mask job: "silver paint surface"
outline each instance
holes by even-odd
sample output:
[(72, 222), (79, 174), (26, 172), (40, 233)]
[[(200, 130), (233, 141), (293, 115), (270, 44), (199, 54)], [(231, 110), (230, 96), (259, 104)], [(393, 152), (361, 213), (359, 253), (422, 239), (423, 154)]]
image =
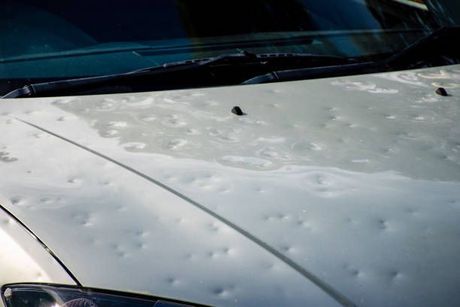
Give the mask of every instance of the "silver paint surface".
[[(262, 85), (162, 92), (61, 98), (27, 99), (0, 102), (0, 129), (0, 195), (13, 200), (6, 207), (36, 233), (60, 258), (84, 285), (146, 293), (226, 306), (272, 305), (276, 306), (335, 305), (329, 294), (342, 295), (359, 306), (423, 306), (460, 304), (460, 269), (458, 265), (460, 226), (460, 65), (422, 70)], [(248, 115), (239, 118), (230, 112), (236, 104)], [(434, 94), (438, 86), (445, 87), (451, 96), (443, 97)]]
[[(25, 282), (56, 283), (74, 285), (72, 280), (60, 265), (27, 230), (6, 212), (0, 208), (0, 285), (12, 283)], [(9, 200), (0, 197), (0, 204), (3, 206), (9, 204)]]

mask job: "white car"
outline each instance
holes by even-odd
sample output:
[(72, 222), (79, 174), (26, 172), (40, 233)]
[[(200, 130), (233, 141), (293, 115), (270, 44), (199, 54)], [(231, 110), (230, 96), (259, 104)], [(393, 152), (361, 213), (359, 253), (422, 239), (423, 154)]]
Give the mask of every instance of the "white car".
[(5, 307), (95, 306), (100, 307), (151, 306), (460, 306), (460, 84), (459, 5), (457, 0), (235, 0), (231, 1), (165, 0), (158, 1), (68, 0), (3, 0), (0, 5), (0, 97), (0, 178), (0, 280), (2, 303)]

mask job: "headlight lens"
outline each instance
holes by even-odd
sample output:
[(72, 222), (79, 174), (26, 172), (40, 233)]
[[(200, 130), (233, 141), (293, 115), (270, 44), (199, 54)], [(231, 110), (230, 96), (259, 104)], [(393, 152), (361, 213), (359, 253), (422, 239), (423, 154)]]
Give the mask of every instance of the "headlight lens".
[(110, 291), (64, 286), (57, 286), (34, 284), (17, 284), (13, 285), (7, 285), (2, 288), (2, 297), (6, 307), (129, 307), (193, 307), (202, 305), (181, 302), (173, 300)]

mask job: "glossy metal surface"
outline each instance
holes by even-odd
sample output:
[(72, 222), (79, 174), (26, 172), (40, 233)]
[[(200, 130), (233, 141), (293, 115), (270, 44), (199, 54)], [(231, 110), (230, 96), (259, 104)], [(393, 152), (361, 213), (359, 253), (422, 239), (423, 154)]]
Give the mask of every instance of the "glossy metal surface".
[[(460, 269), (457, 264), (459, 254), (460, 216), (460, 66), (362, 76), (250, 86), (118, 95), (1, 101), (0, 126), (4, 133), (0, 139), (0, 172), (13, 175), (0, 177), (0, 194), (14, 201), (4, 205), (34, 231), (60, 258), (84, 285), (142, 292), (219, 305), (333, 305), (338, 302), (369, 306), (455, 305), (460, 303)], [(248, 115), (239, 117), (230, 111), (237, 104)], [(451, 95), (443, 98), (434, 92), (441, 85)]]
[[(60, 265), (25, 228), (0, 207), (0, 285), (27, 281), (32, 282), (42, 282), (66, 284), (73, 285), (75, 284), (71, 278)], [(3, 207), (9, 204), (9, 200), (0, 197), (0, 203)]]

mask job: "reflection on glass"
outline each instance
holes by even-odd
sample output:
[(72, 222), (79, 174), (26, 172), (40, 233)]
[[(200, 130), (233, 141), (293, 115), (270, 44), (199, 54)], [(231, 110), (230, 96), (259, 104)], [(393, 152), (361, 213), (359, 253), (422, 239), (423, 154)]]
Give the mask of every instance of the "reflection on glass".
[(285, 52), (308, 53), (354, 57), (391, 52), (402, 48), (439, 26), (422, 0), (241, 0), (223, 1), (201, 0), (135, 0), (129, 1), (93, 0), (4, 0), (0, 12), (0, 91), (5, 85), (5, 81), (23, 80), (32, 81), (118, 73), (180, 60), (210, 57), (243, 49), (255, 53), (276, 53)]

